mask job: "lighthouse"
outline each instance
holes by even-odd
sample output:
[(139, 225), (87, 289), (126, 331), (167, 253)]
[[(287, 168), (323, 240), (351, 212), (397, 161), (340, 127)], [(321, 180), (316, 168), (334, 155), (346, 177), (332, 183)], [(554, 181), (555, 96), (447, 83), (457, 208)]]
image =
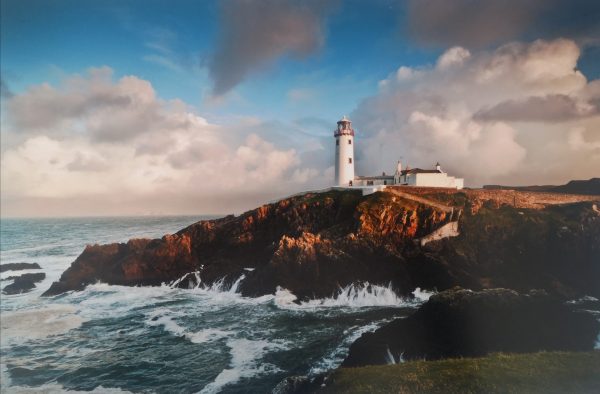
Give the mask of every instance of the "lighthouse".
[(354, 178), (354, 131), (350, 120), (345, 116), (337, 122), (337, 128), (334, 132), (334, 136), (336, 141), (335, 154), (335, 184), (339, 186), (353, 186)]

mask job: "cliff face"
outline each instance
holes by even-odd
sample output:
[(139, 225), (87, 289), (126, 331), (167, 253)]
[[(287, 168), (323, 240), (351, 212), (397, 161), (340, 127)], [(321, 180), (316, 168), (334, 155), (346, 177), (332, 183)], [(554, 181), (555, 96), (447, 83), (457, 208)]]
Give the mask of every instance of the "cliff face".
[[(230, 283), (244, 273), (241, 290), (244, 295), (255, 296), (274, 292), (278, 285), (287, 288), (301, 298), (329, 296), (342, 286), (359, 281), (392, 285), (401, 293), (407, 294), (416, 287), (444, 289), (456, 285), (474, 288), (501, 286), (519, 289), (542, 288), (568, 295), (600, 293), (600, 218), (591, 201), (557, 207), (549, 203), (591, 200), (583, 197), (569, 200), (532, 202), (512, 191), (461, 192), (436, 189), (396, 188), (364, 197), (357, 191), (332, 191), (324, 193), (310, 193), (266, 205), (238, 216), (198, 222), (173, 235), (153, 240), (132, 240), (125, 244), (88, 246), (72, 265), (44, 295), (52, 295), (71, 290), (78, 290), (95, 281), (125, 285), (156, 285), (173, 281), (190, 272), (199, 271), (203, 282), (208, 284), (224, 277)], [(418, 240), (446, 224), (457, 220), (460, 236), (431, 242), (423, 246)], [(191, 276), (179, 286), (195, 285)], [(530, 201), (526, 208), (521, 208), (517, 201)]]

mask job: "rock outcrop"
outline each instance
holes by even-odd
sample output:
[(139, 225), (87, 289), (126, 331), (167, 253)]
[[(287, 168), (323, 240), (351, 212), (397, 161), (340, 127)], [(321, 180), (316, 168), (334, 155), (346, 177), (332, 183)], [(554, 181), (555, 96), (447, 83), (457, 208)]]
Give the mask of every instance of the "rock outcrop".
[(7, 264), (1, 264), (0, 267), (0, 272), (15, 270), (39, 269), (41, 269), (41, 268), (38, 263), (9, 263)]
[(2, 291), (3, 294), (9, 295), (18, 294), (30, 291), (36, 287), (35, 283), (39, 282), (45, 279), (46, 275), (45, 273), (28, 273), (23, 275), (7, 278), (14, 280), (12, 284), (7, 285)]
[(508, 289), (492, 289), (475, 292), (458, 288), (445, 291), (431, 297), (417, 312), (405, 319), (398, 319), (371, 333), (364, 334), (351, 345), (349, 354), (342, 366), (347, 367), (396, 363), (402, 360), (424, 359), (429, 360), (447, 358), (481, 356), (494, 352), (510, 352), (515, 353), (560, 350), (592, 350), (600, 328), (600, 323), (589, 312), (573, 310), (573, 306), (562, 303), (544, 292), (534, 291), (524, 295)]
[[(271, 293), (279, 286), (289, 289), (301, 299), (330, 296), (343, 286), (362, 281), (393, 286), (399, 294), (409, 294), (416, 287), (442, 290), (458, 285), (475, 289), (501, 287), (523, 290), (538, 288), (564, 295), (600, 295), (600, 215), (594, 210), (593, 197), (528, 193), (511, 191), (486, 191), (415, 188), (408, 187), (362, 196), (359, 191), (337, 190), (321, 193), (308, 193), (263, 206), (240, 215), (198, 222), (174, 234), (153, 240), (132, 240), (125, 244), (89, 245), (44, 295), (53, 295), (72, 290), (79, 290), (96, 281), (122, 285), (157, 285), (174, 281), (195, 270), (206, 285), (223, 278), (230, 284), (244, 273), (240, 289), (245, 296), (256, 296)], [(458, 235), (421, 244), (419, 240), (445, 225), (458, 220)], [(189, 275), (177, 285), (184, 287), (196, 284), (196, 275)]]

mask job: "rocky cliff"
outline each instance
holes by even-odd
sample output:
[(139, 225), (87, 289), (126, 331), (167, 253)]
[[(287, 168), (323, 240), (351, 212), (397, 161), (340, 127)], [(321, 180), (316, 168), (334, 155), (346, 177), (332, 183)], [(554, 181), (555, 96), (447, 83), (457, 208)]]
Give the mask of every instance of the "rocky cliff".
[[(600, 296), (600, 214), (595, 197), (509, 191), (464, 191), (398, 187), (366, 196), (357, 191), (334, 190), (321, 193), (309, 193), (266, 205), (238, 216), (198, 222), (172, 235), (152, 240), (132, 240), (125, 244), (89, 245), (44, 295), (53, 295), (72, 290), (79, 290), (96, 281), (125, 285), (157, 285), (171, 282), (190, 272), (198, 271), (203, 283), (209, 284), (224, 277), (229, 284), (243, 274), (241, 290), (244, 295), (255, 296), (274, 292), (278, 285), (289, 289), (301, 299), (329, 296), (341, 286), (360, 281), (381, 284), (391, 283), (400, 294), (409, 294), (415, 287), (444, 289), (457, 285), (476, 289), (500, 286), (520, 290), (539, 288), (569, 296), (581, 294)], [(424, 243), (418, 241), (450, 222), (457, 222), (459, 236)], [(196, 275), (189, 275), (179, 286), (196, 285)]]

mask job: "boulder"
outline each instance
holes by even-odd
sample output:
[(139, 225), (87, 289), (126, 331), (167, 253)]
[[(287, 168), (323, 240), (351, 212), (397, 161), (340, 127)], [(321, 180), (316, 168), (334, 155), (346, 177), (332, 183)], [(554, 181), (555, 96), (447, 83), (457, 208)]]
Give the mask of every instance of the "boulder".
[(14, 282), (11, 284), (6, 286), (2, 291), (2, 293), (7, 295), (18, 294), (30, 291), (36, 287), (35, 283), (39, 282), (45, 279), (46, 275), (45, 273), (28, 273), (13, 278)]

